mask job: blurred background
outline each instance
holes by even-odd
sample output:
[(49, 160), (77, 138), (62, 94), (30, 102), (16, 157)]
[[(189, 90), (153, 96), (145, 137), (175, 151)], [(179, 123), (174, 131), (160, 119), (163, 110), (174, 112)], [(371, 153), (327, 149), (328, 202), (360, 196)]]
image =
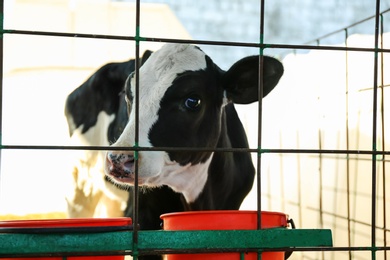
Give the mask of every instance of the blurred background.
[[(390, 151), (389, 138), (384, 134), (389, 133), (389, 95), (388, 53), (379, 54), (379, 71), (374, 75), (374, 53), (368, 49), (381, 48), (390, 49), (390, 0), (380, 1), (382, 27), (379, 47), (374, 45), (376, 1), (364, 0), (355, 1), (341, 0), (316, 1), (310, 0), (274, 0), (265, 2), (264, 43), (283, 44), (284, 48), (266, 48), (265, 54), (279, 58), (285, 66), (285, 74), (278, 86), (263, 102), (262, 148), (292, 150), (284, 153), (266, 153), (262, 155), (262, 210), (284, 212), (293, 218), (298, 228), (331, 228), (335, 246), (370, 246), (371, 241), (373, 197), (376, 205), (376, 245), (389, 246), (390, 200), (390, 185), (388, 156), (339, 152), (344, 151), (371, 151), (374, 147), (380, 151)], [(96, 69), (109, 62), (127, 60), (136, 56), (133, 41), (12, 34), (4, 34), (2, 137), (2, 145), (69, 145), (68, 129), (63, 111), (66, 96), (88, 78)], [(173, 0), (169, 1), (141, 1), (141, 36), (146, 37), (251, 43), (260, 43), (260, 0), (211, 0), (185, 1)], [(70, 172), (76, 159), (73, 151), (60, 150), (2, 149), (1, 154), (0, 193), (0, 213), (3, 219), (15, 218), (64, 217), (66, 209), (65, 197), (71, 186)], [(135, 36), (135, 1), (41, 0), (7, 0), (4, 4), (4, 29), (128, 36)], [(242, 57), (259, 53), (259, 48), (204, 45), (200, 46), (221, 68), (226, 69)], [(258, 104), (237, 107), (253, 148), (257, 148), (258, 128)], [(370, 259), (370, 251), (351, 252), (310, 252), (294, 253), (292, 259)], [(353, 51), (296, 49), (294, 45), (352, 47)], [(242, 209), (256, 209), (256, 185), (242, 205)], [(141, 51), (146, 49), (157, 50), (163, 42), (140, 42)], [(373, 105), (375, 76), (378, 84), (377, 107)], [(376, 175), (376, 194), (372, 193), (372, 174)], [(390, 256), (381, 251), (377, 253), (380, 260)], [(376, 127), (377, 138), (373, 141), (373, 123)], [(317, 150), (336, 151), (318, 154)], [(309, 154), (298, 149), (315, 150)], [(377, 119), (373, 117), (374, 108), (378, 113)]]

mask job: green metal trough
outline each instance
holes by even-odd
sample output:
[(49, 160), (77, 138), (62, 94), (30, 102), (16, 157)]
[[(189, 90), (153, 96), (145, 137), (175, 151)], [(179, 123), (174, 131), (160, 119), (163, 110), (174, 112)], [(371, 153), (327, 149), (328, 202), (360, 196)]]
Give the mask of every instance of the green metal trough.
[(138, 231), (135, 237), (134, 231), (103, 231), (90, 228), (90, 231), (81, 231), (76, 228), (70, 228), (66, 230), (59, 230), (48, 228), (42, 233), (37, 229), (32, 228), (27, 232), (22, 231), (10, 232), (6, 230), (0, 231), (0, 257), (22, 257), (63, 256), (66, 260), (66, 256), (85, 255), (131, 255), (135, 256), (149, 254), (215, 252), (252, 252), (294, 250), (310, 250), (310, 248), (318, 250), (322, 248), (332, 247), (332, 235), (330, 230), (324, 229), (290, 229), (278, 228), (258, 230), (237, 230), (203, 231)]

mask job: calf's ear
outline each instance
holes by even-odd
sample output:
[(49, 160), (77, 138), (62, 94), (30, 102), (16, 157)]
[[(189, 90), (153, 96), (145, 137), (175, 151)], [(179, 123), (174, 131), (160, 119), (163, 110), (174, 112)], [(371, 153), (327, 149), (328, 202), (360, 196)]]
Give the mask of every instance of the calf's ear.
[(141, 67), (151, 55), (153, 52), (149, 50), (145, 50), (145, 51), (142, 56), (141, 61)]
[[(223, 82), (225, 90), (226, 90), (227, 98), (233, 102), (239, 104), (247, 104), (258, 101), (259, 71), (259, 56), (250, 56), (242, 59), (233, 64), (229, 70), (223, 75)], [(277, 84), (282, 76), (284, 71), (282, 63), (276, 59), (268, 56), (263, 56), (263, 97), (270, 93)]]

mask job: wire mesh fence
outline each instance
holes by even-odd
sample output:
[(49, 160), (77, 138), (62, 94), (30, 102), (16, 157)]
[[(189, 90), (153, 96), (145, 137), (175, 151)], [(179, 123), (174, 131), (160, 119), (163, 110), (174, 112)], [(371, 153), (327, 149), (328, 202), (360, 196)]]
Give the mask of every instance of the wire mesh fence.
[[(376, 13), (370, 17), (301, 45), (271, 43), (264, 37), (265, 1), (259, 1), (260, 12), (259, 23), (260, 38), (258, 42), (239, 42), (160, 37), (143, 34), (141, 1), (136, 1), (133, 16), (133, 32), (107, 34), (81, 31), (76, 25), (75, 32), (3, 27), (3, 37), (1, 41), (2, 78), (7, 76), (7, 67), (17, 71), (18, 65), (14, 61), (29, 53), (29, 63), (36, 65), (34, 70), (30, 70), (23, 81), (2, 81), (1, 94), (1, 108), (6, 108), (11, 102), (11, 109), (16, 111), (15, 96), (11, 101), (10, 89), (16, 89), (20, 103), (29, 103), (32, 98), (38, 96), (66, 96), (83, 76), (76, 74), (77, 79), (66, 81), (66, 87), (54, 79), (60, 74), (55, 69), (66, 67), (71, 71), (73, 60), (82, 60), (81, 70), (91, 71), (95, 62), (102, 62), (95, 53), (88, 55), (79, 50), (74, 53), (67, 53), (66, 48), (77, 45), (99, 45), (101, 50), (109, 53), (117, 47), (132, 46), (134, 52), (125, 55), (139, 57), (144, 49), (152, 46), (157, 49), (163, 43), (185, 43), (222, 48), (252, 48), (262, 55), (270, 49), (282, 50), (285, 75), (274, 93), (266, 99), (252, 106), (243, 117), (251, 144), (249, 151), (257, 165), (257, 177), (254, 189), (243, 206), (259, 210), (274, 210), (287, 213), (293, 218), (298, 228), (332, 229), (333, 247), (296, 248), (290, 259), (389, 259), (389, 178), (386, 169), (390, 152), (386, 135), (389, 125), (386, 115), (389, 92), (386, 66), (390, 50), (388, 36), (389, 10), (381, 11), (379, 0), (375, 4)], [(7, 116), (8, 112), (2, 109), (0, 124), (2, 131), (2, 161), (7, 160), (7, 152), (23, 158), (38, 154), (41, 160), (45, 160), (42, 151), (48, 151), (57, 157), (65, 158), (62, 152), (73, 158), (74, 151), (95, 150), (100, 151), (113, 150), (108, 146), (77, 146), (59, 142), (55, 139), (44, 142), (53, 132), (49, 129), (42, 129), (38, 125), (47, 125), (47, 120), (38, 114), (52, 104), (47, 100), (27, 109), (36, 115), (31, 115), (24, 110), (12, 116)], [(60, 84), (56, 89), (49, 93), (40, 88), (34, 77), (35, 70), (47, 67), (42, 54), (49, 51), (49, 57), (64, 55), (66, 64), (60, 62), (50, 66), (51, 74), (48, 84)], [(131, 238), (133, 245), (139, 244), (138, 215), (138, 184), (132, 196), (135, 209), (133, 220), (135, 228)], [(373, 27), (373, 35), (352, 35), (363, 23)], [(167, 150), (176, 148), (132, 147), (137, 151)], [(8, 177), (2, 172), (15, 167), (2, 167), (1, 182), (6, 183)], [(340, 45), (329, 45), (328, 40), (337, 38)], [(64, 168), (60, 160), (50, 168)], [(104, 45), (108, 42), (114, 42), (107, 52)], [(14, 51), (6, 52), (8, 46), (13, 43)], [(43, 138), (35, 138), (25, 132), (31, 132)], [(61, 131), (67, 132), (66, 125), (60, 124)], [(65, 49), (55, 47), (62, 45), (61, 41), (65, 43)], [(2, 184), (1, 189), (13, 189)], [(24, 118), (19, 122), (15, 122), (15, 118)], [(154, 251), (161, 253), (167, 252), (160, 249)], [(140, 64), (136, 64), (136, 75)], [(7, 10), (2, 10), (5, 18)], [(17, 159), (13, 165), (20, 163)], [(117, 57), (124, 54), (113, 54)], [(14, 126), (7, 130), (8, 125)]]

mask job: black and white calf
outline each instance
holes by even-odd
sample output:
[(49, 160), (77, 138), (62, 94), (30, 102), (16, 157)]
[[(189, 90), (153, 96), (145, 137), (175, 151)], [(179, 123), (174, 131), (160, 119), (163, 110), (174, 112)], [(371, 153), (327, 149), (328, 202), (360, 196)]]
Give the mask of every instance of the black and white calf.
[[(125, 84), (126, 102), (130, 112), (129, 119), (121, 135), (113, 145), (115, 147), (134, 147), (136, 120), (134, 106), (136, 94), (139, 98), (139, 147), (169, 147), (178, 148), (177, 151), (140, 151), (138, 155), (139, 165), (139, 185), (154, 187), (167, 186), (179, 194), (176, 200), (164, 200), (146, 191), (145, 195), (152, 195), (154, 202), (148, 204), (148, 208), (163, 204), (178, 204), (177, 209), (173, 207), (174, 211), (190, 210), (237, 209), (252, 187), (255, 173), (250, 154), (245, 152), (197, 151), (189, 151), (181, 148), (247, 148), (248, 144), (245, 132), (233, 104), (248, 104), (258, 100), (259, 56), (252, 56), (244, 58), (235, 63), (228, 71), (223, 71), (198, 47), (185, 44), (166, 44), (149, 58), (140, 68), (139, 79), (139, 94), (135, 88), (135, 74), (130, 75)], [(113, 183), (126, 187), (134, 184), (135, 157), (133, 151), (111, 151), (106, 154), (105, 166), (106, 174)], [(263, 85), (263, 96), (267, 95), (277, 84), (283, 73), (283, 65), (274, 58), (264, 56)], [(150, 218), (159, 221), (157, 215)], [(151, 191), (161, 191), (158, 187)], [(140, 201), (141, 208), (144, 201)]]
[[(140, 83), (139, 146), (189, 148), (248, 148), (246, 135), (235, 109), (233, 103), (245, 104), (257, 101), (258, 95), (258, 56), (247, 57), (237, 62), (227, 71), (223, 71), (206, 55), (197, 47), (189, 45), (174, 45), (168, 44), (148, 58), (151, 52), (146, 52), (143, 56), (139, 79)], [(149, 187), (141, 190), (139, 197), (139, 223), (142, 229), (160, 229), (160, 215), (164, 213), (191, 210), (224, 209), (238, 209), (242, 201), (252, 187), (254, 176), (254, 169), (249, 152), (190, 152), (182, 150), (166, 152), (139, 152), (139, 183)], [(89, 79), (69, 95), (65, 110), (71, 136), (88, 145), (107, 145), (115, 141), (114, 146), (134, 147), (135, 118), (134, 108), (135, 94), (134, 76), (127, 77), (134, 71), (134, 59), (127, 62), (107, 64), (94, 73)], [(134, 156), (132, 152), (123, 152), (115, 151), (104, 154), (92, 151), (85, 151), (73, 173), (75, 181), (75, 192), (68, 200), (70, 217), (80, 217), (103, 216), (97, 213), (99, 207), (104, 208), (106, 216), (132, 216), (133, 212), (132, 198), (128, 198), (128, 193), (104, 181), (102, 171), (105, 167), (107, 178), (116, 185), (131, 189), (134, 179)], [(264, 97), (275, 87), (283, 73), (283, 66), (278, 60), (264, 56)]]

